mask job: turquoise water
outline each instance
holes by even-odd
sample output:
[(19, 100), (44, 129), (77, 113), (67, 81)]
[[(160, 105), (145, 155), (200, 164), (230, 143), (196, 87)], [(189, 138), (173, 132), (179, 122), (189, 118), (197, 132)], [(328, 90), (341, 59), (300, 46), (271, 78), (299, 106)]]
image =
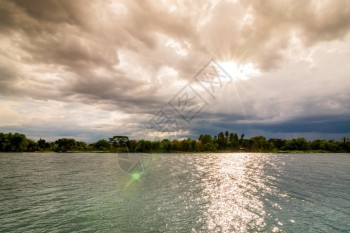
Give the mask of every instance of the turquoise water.
[(0, 232), (260, 232), (350, 232), (350, 154), (184, 154), (171, 154), (153, 155), (151, 163), (142, 174), (134, 179), (119, 168), (117, 154), (111, 154), (1, 153), (0, 158)]

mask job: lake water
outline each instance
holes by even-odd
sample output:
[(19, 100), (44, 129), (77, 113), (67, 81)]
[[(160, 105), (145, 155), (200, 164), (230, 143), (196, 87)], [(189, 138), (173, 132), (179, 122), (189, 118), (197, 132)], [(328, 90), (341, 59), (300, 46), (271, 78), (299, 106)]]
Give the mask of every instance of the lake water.
[(257, 153), (217, 154), (170, 154), (152, 155), (152, 161), (140, 176), (134, 178), (120, 169), (117, 154), (19, 153), (1, 153), (0, 158), (0, 232), (162, 232), (350, 232), (350, 154), (261, 154)]

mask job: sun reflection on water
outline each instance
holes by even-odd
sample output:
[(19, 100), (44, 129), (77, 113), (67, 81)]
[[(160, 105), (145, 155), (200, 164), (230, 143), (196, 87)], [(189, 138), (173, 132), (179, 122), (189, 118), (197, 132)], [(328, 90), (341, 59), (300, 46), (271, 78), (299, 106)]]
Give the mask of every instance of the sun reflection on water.
[(212, 157), (211, 167), (201, 167), (197, 169), (207, 169), (208, 172), (203, 180), (204, 192), (209, 204), (206, 212), (204, 213), (208, 230), (212, 232), (246, 232), (251, 230), (258, 231), (265, 229), (266, 225), (265, 220), (266, 214), (262, 200), (264, 193), (268, 192), (272, 192), (271, 188), (267, 187), (264, 182), (264, 161), (268, 158), (264, 155), (238, 154), (227, 154), (224, 156)]

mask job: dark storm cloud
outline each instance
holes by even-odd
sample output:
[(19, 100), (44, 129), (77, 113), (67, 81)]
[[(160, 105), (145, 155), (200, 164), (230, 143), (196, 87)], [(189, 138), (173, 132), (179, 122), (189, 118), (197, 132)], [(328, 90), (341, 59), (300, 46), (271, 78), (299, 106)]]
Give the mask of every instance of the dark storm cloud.
[(249, 128), (255, 129), (259, 129), (265, 131), (269, 131), (275, 133), (280, 133), (278, 132), (287, 133), (292, 133), (299, 132), (303, 133), (308, 132), (325, 133), (334, 132), (345, 135), (350, 133), (350, 121), (348, 115), (344, 116), (330, 116), (324, 115), (326, 116), (301, 117), (293, 119), (278, 123), (241, 123), (236, 123), (232, 122), (228, 123), (214, 123), (214, 128), (217, 127), (225, 129), (226, 128), (238, 129), (239, 131), (246, 130)]
[(243, 133), (247, 139), (253, 136), (262, 135), (268, 138), (277, 138), (279, 137), (287, 139), (298, 137), (304, 137), (310, 140), (317, 138), (333, 139), (340, 140), (345, 136), (350, 134), (350, 121), (349, 115), (343, 116), (324, 116), (319, 116), (303, 118), (303, 117), (298, 118), (276, 123), (261, 123), (247, 122), (243, 123), (239, 121), (220, 121), (219, 119), (213, 120), (208, 124), (208, 120), (197, 122), (198, 126), (193, 126), (191, 132), (190, 136), (194, 138), (201, 134), (207, 134), (216, 135), (220, 132), (228, 131), (237, 133), (239, 137)]

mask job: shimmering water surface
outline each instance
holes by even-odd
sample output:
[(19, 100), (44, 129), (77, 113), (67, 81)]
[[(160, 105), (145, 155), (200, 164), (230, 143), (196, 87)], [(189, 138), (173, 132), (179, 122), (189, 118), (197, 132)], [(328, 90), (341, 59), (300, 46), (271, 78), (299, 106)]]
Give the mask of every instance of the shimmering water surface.
[(105, 154), (7, 153), (2, 153), (0, 157), (0, 232), (260, 232), (350, 232), (350, 154), (188, 154), (169, 154), (153, 155), (152, 162), (145, 172), (136, 180), (119, 169), (116, 154)]

